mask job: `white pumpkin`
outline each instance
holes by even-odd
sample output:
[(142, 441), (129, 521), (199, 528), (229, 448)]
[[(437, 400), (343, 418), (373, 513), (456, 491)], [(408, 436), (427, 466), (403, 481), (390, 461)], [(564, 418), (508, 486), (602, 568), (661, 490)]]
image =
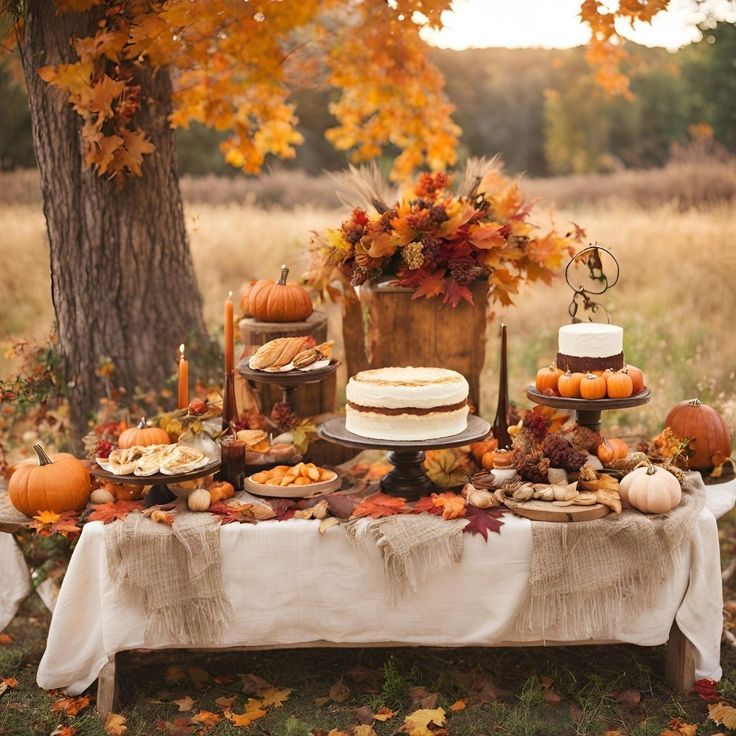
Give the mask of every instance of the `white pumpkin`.
[(664, 514), (678, 506), (681, 500), (681, 488), (678, 479), (671, 473), (664, 468), (651, 466), (637, 468), (625, 476), (620, 483), (619, 492), (623, 504), (637, 509), (645, 513)]
[(199, 512), (208, 510), (211, 504), (211, 495), (206, 489), (200, 488), (190, 493), (187, 499), (187, 503), (189, 510)]
[(103, 488), (98, 488), (93, 491), (90, 495), (90, 503), (96, 505), (108, 503), (113, 503), (115, 500), (115, 496), (109, 491)]

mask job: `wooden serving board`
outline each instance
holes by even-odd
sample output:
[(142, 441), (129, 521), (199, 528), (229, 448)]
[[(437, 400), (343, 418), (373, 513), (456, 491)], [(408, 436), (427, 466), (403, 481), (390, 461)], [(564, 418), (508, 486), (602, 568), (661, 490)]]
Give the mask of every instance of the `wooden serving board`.
[(561, 522), (569, 522), (589, 521), (604, 517), (611, 511), (609, 507), (599, 503), (587, 506), (555, 506), (552, 502), (533, 500), (522, 502), (514, 500), (512, 497), (502, 494), (501, 499), (505, 506), (512, 510), (518, 515), (536, 521)]

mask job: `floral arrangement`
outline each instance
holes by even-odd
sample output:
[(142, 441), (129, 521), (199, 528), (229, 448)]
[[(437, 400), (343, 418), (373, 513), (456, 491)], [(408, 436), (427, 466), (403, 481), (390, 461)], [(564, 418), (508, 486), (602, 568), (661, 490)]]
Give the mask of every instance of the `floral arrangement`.
[(522, 197), (518, 181), (505, 177), (498, 160), (471, 159), (457, 191), (452, 190), (452, 177), (444, 173), (424, 174), (404, 193), (388, 193), (378, 180), (376, 170), (363, 171), (352, 169), (344, 181), (350, 193), (342, 200), (354, 207), (350, 217), (339, 226), (316, 233), (311, 244), (312, 267), (305, 280), (314, 287), (334, 297), (334, 280), (353, 286), (389, 277), (398, 285), (414, 290), (413, 298), (441, 297), (445, 303), (455, 306), (462, 300), (474, 303), (469, 285), (482, 279), (490, 282), (490, 299), (508, 306), (522, 283), (540, 280), (549, 283), (566, 256), (572, 255), (584, 232), (576, 225), (570, 233), (561, 236), (553, 229), (542, 235), (529, 219), (532, 203)]

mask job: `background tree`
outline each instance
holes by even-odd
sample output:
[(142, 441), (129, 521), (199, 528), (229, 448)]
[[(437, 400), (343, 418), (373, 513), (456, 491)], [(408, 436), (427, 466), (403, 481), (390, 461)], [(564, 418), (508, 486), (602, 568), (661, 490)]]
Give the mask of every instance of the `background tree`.
[[(340, 91), (329, 107), (338, 124), (325, 132), (327, 140), (359, 161), (398, 151), (391, 174), (402, 179), (422, 165), (437, 170), (454, 163), (459, 130), (451, 118), (452, 108), (443, 94), (443, 77), (429, 59), (418, 32), (425, 26), (439, 27), (451, 0), (296, 0), (235, 3), (230, 0), (120, 0), (0, 0), (17, 18), (16, 35), (25, 74), (49, 237), (52, 285), (61, 348), (69, 380), (76, 430), (83, 430), (100, 390), (97, 367), (107, 357), (116, 365), (118, 383), (130, 391), (139, 383), (161, 384), (172, 371), (176, 345), (185, 339), (200, 366), (208, 343), (183, 220), (171, 126), (187, 126), (191, 120), (227, 133), (220, 146), (227, 162), (250, 173), (258, 172), (269, 154), (290, 159), (301, 142), (292, 94), (303, 87), (322, 83)], [(600, 83), (615, 92), (627, 93), (617, 66), (623, 55), (613, 23), (617, 15), (647, 20), (667, 5), (667, 0), (630, 0), (609, 14), (598, 0), (584, 0), (580, 13), (593, 30), (591, 56)]]

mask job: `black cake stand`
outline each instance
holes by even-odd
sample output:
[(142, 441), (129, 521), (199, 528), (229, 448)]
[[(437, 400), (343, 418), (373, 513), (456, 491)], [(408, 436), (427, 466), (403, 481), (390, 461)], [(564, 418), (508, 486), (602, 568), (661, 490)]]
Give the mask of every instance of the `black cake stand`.
[(467, 428), (461, 433), (432, 440), (416, 441), (392, 441), (366, 438), (348, 431), (345, 427), (345, 417), (335, 417), (324, 422), (318, 430), (320, 437), (330, 442), (344, 446), (360, 449), (387, 449), (387, 458), (394, 467), (381, 481), (381, 490), (386, 494), (411, 500), (415, 500), (438, 490), (426, 473), (422, 466), (425, 459), (425, 451), (458, 447), (484, 439), (490, 432), (492, 426), (484, 419), (474, 415), (469, 415)]

